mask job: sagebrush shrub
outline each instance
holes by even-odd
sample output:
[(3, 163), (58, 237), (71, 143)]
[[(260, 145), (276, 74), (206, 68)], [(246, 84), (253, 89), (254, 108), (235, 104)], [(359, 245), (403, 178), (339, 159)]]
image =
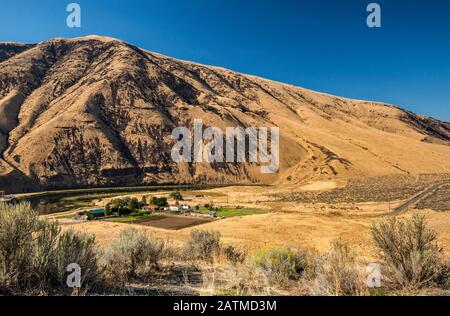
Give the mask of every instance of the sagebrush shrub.
[(221, 244), (220, 240), (221, 236), (219, 232), (215, 231), (205, 230), (193, 229), (189, 240), (187, 244), (187, 250), (189, 255), (195, 259), (212, 260), (214, 256), (219, 254), (221, 248)]
[[(98, 262), (97, 250), (95, 244), (95, 236), (76, 232), (72, 230), (68, 230), (60, 235), (56, 249), (57, 267), (58, 272), (64, 271), (69, 264), (76, 263), (81, 267), (81, 282), (84, 286), (84, 288), (89, 289), (95, 287), (102, 278), (102, 272), (99, 267)], [(64, 276), (66, 272), (60, 276)]]
[(65, 285), (67, 274), (66, 269), (68, 264), (75, 263), (81, 267), (82, 273), (81, 291), (86, 291), (93, 288), (97, 284), (101, 282), (98, 271), (97, 259), (94, 247), (94, 238), (81, 234), (70, 232), (62, 234), (56, 223), (39, 218), (38, 214), (34, 212), (29, 203), (14, 205), (0, 203), (0, 290), (3, 294), (24, 295), (69, 294), (74, 290)]
[(102, 257), (106, 272), (113, 278), (124, 282), (131, 280), (137, 277), (139, 271), (142, 271), (146, 268), (152, 268), (157, 267), (159, 261), (163, 259), (166, 251), (166, 245), (164, 241), (146, 235), (142, 232), (134, 228), (129, 228), (122, 231), (110, 244), (104, 251)]
[(327, 253), (318, 258), (316, 265), (316, 276), (312, 283), (312, 290), (314, 295), (335, 296), (349, 296), (368, 295), (368, 289), (364, 275), (359, 266), (356, 260), (356, 254), (350, 249), (349, 245), (337, 240), (337, 241), (332, 242), (332, 247)]
[(444, 264), (443, 257), (443, 251), (436, 242), (437, 238), (436, 232), (428, 227), (424, 216), (415, 214), (411, 219), (403, 219), (393, 218), (385, 220), (376, 225), (372, 226), (371, 230), (372, 236), (376, 246), (380, 251), (380, 258), (383, 263), (383, 272), (384, 280), (388, 282), (392, 287), (399, 288), (421, 288), (425, 286), (447, 282), (448, 278), (448, 267)]
[(245, 260), (245, 256), (244, 252), (239, 249), (234, 247), (230, 245), (228, 245), (224, 247), (222, 251), (224, 255), (228, 262), (235, 263), (241, 263)]
[(278, 284), (288, 281), (290, 279), (295, 279), (300, 277), (302, 272), (305, 270), (306, 262), (302, 259), (304, 259), (300, 252), (295, 251), (286, 246), (270, 246), (265, 248), (257, 250), (250, 254), (247, 260), (247, 264), (255, 269), (258, 269), (265, 273), (268, 279), (271, 283)]
[(265, 271), (258, 269), (244, 262), (236, 265), (231, 265), (227, 266), (224, 272), (225, 273), (224, 277), (225, 283), (222, 288), (217, 294), (229, 293), (234, 295), (257, 296), (267, 296), (275, 294), (275, 290), (271, 281)]

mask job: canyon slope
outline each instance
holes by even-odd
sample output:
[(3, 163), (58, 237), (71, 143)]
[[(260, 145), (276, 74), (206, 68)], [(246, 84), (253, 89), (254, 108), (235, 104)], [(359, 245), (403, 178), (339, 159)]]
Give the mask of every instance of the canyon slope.
[[(401, 174), (450, 173), (450, 123), (422, 116), (388, 104), (346, 99), (223, 69), (179, 60), (150, 52), (116, 39), (94, 36), (73, 39), (54, 39), (35, 44), (0, 43), (0, 191), (17, 192), (57, 189), (155, 184), (298, 184), (316, 180)], [(280, 148), (280, 172), (272, 175), (262, 174), (258, 164), (197, 163), (176, 164), (170, 157), (174, 141), (170, 135), (175, 127), (184, 126), (191, 128), (195, 119), (202, 119), (205, 127), (279, 127), (281, 135)]]

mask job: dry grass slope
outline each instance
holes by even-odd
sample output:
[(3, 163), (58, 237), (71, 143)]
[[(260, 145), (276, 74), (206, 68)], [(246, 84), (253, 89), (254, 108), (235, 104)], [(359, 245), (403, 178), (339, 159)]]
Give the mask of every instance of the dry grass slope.
[[(53, 39), (34, 45), (0, 44), (0, 150), (3, 159), (0, 171), (0, 184), (19, 179), (17, 186), (6, 190), (32, 190), (38, 188), (65, 188), (95, 186), (134, 185), (156, 183), (261, 183), (296, 184), (314, 180), (367, 176), (418, 174), (450, 172), (450, 124), (419, 116), (390, 105), (345, 99), (222, 69), (174, 59), (147, 51), (118, 40), (93, 36), (75, 39)], [(199, 164), (179, 165), (172, 162), (170, 156), (173, 141), (170, 136), (174, 126), (191, 126), (195, 118), (201, 118), (206, 126), (217, 126), (223, 128), (229, 126), (279, 126), (281, 130), (281, 170), (278, 175), (262, 176), (259, 167), (253, 164)]]

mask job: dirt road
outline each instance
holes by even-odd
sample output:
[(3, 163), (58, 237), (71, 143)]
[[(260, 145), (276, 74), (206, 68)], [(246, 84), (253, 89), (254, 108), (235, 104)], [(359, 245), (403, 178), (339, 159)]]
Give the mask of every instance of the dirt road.
[(424, 191), (406, 202), (394, 210), (394, 214), (398, 214), (403, 212), (405, 211), (412, 206), (415, 205), (432, 193), (443, 186), (450, 184), (447, 182), (443, 182), (445, 183), (438, 183), (434, 184)]

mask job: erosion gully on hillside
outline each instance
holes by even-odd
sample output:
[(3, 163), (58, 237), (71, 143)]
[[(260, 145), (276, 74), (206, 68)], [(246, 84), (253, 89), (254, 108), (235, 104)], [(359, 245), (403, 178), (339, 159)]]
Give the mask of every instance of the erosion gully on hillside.
[[(182, 61), (147, 51), (116, 39), (91, 36), (77, 39), (54, 39), (31, 45), (8, 43), (0, 46), (0, 187), (11, 193), (70, 188), (164, 184), (204, 183), (211, 184), (295, 184), (338, 177), (367, 177), (398, 174), (450, 173), (450, 127), (448, 123), (414, 114), (394, 106), (375, 102), (350, 100), (231, 71), (226, 69)], [(280, 173), (269, 176), (262, 174), (258, 165), (249, 163), (177, 164), (170, 158), (174, 140), (170, 137), (174, 127), (192, 128), (194, 119), (201, 119), (205, 127), (279, 127), (281, 132), (280, 147)]]

